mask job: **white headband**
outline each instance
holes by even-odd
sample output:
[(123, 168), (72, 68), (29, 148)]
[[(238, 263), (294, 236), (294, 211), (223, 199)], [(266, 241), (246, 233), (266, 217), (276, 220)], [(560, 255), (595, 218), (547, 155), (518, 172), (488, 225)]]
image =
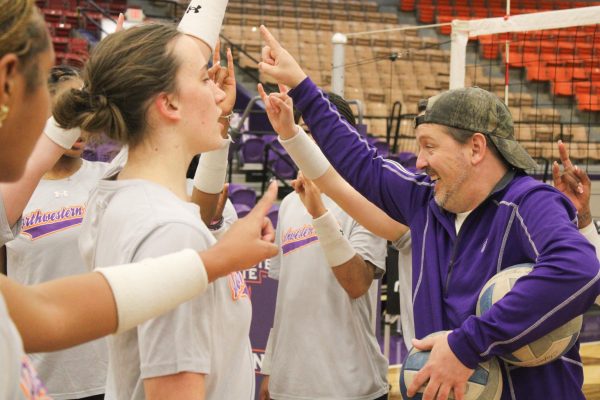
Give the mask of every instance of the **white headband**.
[(227, 6), (228, 0), (192, 0), (186, 10), (184, 15), (179, 24), (178, 30), (184, 33), (195, 37), (205, 42), (214, 52), (219, 35), (225, 12)]

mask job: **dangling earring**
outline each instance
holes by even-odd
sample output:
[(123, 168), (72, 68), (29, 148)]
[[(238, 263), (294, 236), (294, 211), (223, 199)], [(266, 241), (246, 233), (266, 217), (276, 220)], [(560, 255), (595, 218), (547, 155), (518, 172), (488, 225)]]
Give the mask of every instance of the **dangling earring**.
[(9, 112), (9, 107), (5, 105), (1, 105), (0, 108), (0, 128), (1, 126), (2, 128), (3, 122), (7, 117)]

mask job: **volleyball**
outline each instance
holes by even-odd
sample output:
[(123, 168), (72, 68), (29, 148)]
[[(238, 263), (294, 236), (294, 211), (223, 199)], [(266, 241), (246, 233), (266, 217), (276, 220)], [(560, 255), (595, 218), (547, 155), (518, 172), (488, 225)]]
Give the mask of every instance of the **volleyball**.
[[(464, 399), (467, 400), (500, 400), (502, 392), (502, 379), (499, 362), (494, 358), (479, 364), (467, 382)], [(407, 390), (416, 375), (427, 362), (431, 351), (421, 351), (413, 347), (409, 353), (402, 367), (400, 377), (400, 388), (401, 394), (404, 399), (408, 399)], [(426, 386), (422, 386), (416, 394), (411, 399), (421, 400)], [(443, 331), (433, 333), (427, 336), (428, 337), (446, 333)], [(454, 399), (453, 391), (448, 398)]]
[[(529, 344), (511, 353), (500, 357), (508, 363), (524, 367), (533, 367), (548, 363), (558, 358), (567, 352), (577, 341), (582, 325), (582, 316), (580, 315), (553, 331)], [(493, 304), (501, 299), (504, 295), (510, 291), (518, 279), (530, 273), (533, 269), (533, 264), (527, 263), (515, 265), (502, 271), (490, 279), (482, 289), (477, 304), (476, 314), (481, 317)]]

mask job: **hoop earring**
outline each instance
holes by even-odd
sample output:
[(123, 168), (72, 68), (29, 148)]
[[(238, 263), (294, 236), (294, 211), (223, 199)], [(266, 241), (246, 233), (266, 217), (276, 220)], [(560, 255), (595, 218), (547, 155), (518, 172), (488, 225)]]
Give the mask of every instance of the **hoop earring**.
[(1, 105), (0, 108), (0, 127), (2, 127), (4, 121), (7, 117), (10, 110), (8, 106), (5, 105)]

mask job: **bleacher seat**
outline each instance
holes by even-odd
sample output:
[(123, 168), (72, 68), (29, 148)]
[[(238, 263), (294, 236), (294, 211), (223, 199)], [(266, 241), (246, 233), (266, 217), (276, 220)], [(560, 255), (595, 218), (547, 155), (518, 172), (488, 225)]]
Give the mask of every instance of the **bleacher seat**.
[(244, 204), (236, 204), (234, 203), (233, 205), (235, 210), (238, 217), (238, 218), (242, 218), (248, 214), (251, 210), (251, 207), (248, 206)]
[(240, 185), (230, 184), (229, 186), (228, 195), (233, 204), (244, 204), (252, 208), (256, 203), (256, 193), (253, 189)]

